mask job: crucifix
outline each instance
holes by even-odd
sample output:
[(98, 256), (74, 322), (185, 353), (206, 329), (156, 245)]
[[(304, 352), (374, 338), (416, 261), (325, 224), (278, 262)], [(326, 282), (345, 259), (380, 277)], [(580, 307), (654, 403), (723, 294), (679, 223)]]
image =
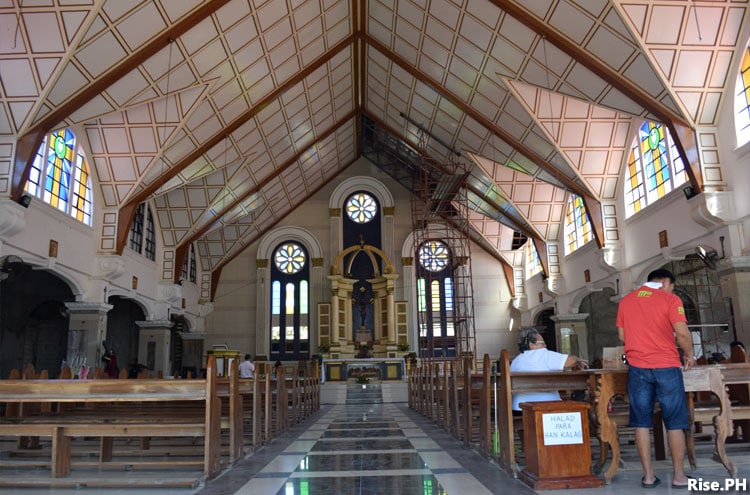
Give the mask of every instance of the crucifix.
[(367, 309), (367, 305), (373, 304), (374, 300), (372, 297), (367, 298), (366, 292), (366, 288), (362, 286), (359, 289), (360, 294), (360, 298), (353, 298), (353, 303), (358, 304), (360, 308), (361, 328), (363, 329), (365, 328), (365, 324)]

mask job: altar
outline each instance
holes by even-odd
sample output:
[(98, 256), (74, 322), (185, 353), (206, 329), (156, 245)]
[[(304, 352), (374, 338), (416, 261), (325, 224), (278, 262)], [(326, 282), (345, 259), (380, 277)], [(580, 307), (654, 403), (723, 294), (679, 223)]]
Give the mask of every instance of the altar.
[(325, 358), (322, 362), (321, 382), (332, 381), (347, 381), (351, 379), (355, 380), (361, 376), (365, 376), (371, 380), (391, 381), (406, 380), (406, 366), (404, 358), (371, 358), (337, 359)]

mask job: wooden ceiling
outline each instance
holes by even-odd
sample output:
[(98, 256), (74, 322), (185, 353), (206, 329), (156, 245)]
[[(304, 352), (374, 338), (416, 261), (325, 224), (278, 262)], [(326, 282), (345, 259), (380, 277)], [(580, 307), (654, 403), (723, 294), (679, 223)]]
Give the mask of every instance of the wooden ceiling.
[(101, 251), (122, 252), (136, 205), (149, 198), (154, 202), (164, 250), (173, 251), (179, 267), (190, 243), (197, 245), (202, 270), (215, 272), (361, 156), (361, 122), (364, 117), (438, 163), (452, 160), (451, 148), (472, 168), (472, 226), (486, 248), (512, 264), (521, 262), (510, 248), (514, 229), (543, 242), (562, 242), (561, 221), (569, 191), (584, 197), (601, 246), (606, 229), (599, 213), (603, 203), (614, 204), (622, 185), (621, 168), (632, 138), (632, 124), (648, 119), (665, 123), (676, 137), (694, 187), (702, 186), (692, 129), (699, 125), (716, 125), (722, 98), (731, 93), (748, 14), (748, 1), (727, 0), (555, 0), (535, 1), (219, 0), (0, 0), (0, 143), (0, 159), (15, 165), (4, 172), (7, 193), (18, 199), (28, 167), (44, 134), (67, 125), (83, 135), (97, 190), (97, 207), (109, 213), (100, 232)]

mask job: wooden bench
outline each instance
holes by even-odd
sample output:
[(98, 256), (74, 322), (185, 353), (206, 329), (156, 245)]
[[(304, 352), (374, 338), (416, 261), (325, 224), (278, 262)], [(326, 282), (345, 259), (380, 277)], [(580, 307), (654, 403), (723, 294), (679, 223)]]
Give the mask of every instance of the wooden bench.
[[(726, 454), (725, 445), (727, 437), (731, 435), (733, 428), (733, 419), (750, 419), (750, 406), (732, 406), (727, 390), (728, 385), (750, 383), (750, 363), (697, 366), (682, 373), (686, 392), (710, 392), (716, 399), (716, 407), (696, 409), (689, 407), (691, 422), (699, 420), (704, 421), (710, 420), (715, 426), (715, 448), (716, 456), (731, 476), (735, 476), (737, 469)], [(612, 447), (612, 463), (603, 475), (606, 483), (610, 483), (618, 467), (620, 450), (617, 425), (607, 412), (607, 405), (613, 396), (627, 394), (627, 370), (589, 370), (592, 374), (592, 387), (595, 391), (592, 409), (594, 413), (600, 440)], [(693, 436), (691, 432), (686, 438), (689, 460), (692, 467), (696, 466)]]
[[(25, 436), (51, 437), (51, 477), (65, 477), (70, 475), (72, 439), (82, 437), (101, 437), (100, 461), (105, 462), (112, 457), (112, 440), (117, 437), (203, 437), (203, 475), (210, 479), (219, 474), (221, 449), (221, 404), (217, 394), (215, 362), (211, 356), (207, 366), (207, 378), (203, 380), (122, 380), (114, 379), (86, 380), (0, 380), (0, 396), (3, 402), (10, 404), (34, 403), (39, 404), (110, 404), (118, 406), (106, 409), (106, 414), (97, 415), (75, 408), (61, 412), (40, 413), (29, 416), (5, 416), (0, 422), (0, 435), (20, 437)], [(139, 405), (158, 404), (171, 413), (162, 415), (134, 414)], [(181, 415), (172, 406), (180, 403), (201, 404), (202, 414)]]
[[(503, 349), (497, 364), (497, 383), (496, 388), (498, 408), (498, 421), (500, 448), (500, 466), (511, 475), (516, 476), (520, 468), (516, 461), (514, 432), (516, 428), (512, 408), (512, 393), (526, 392), (559, 391), (586, 391), (589, 387), (589, 375), (587, 371), (533, 372), (511, 372), (509, 355), (507, 350)], [(518, 421), (520, 426), (521, 417), (517, 415)]]

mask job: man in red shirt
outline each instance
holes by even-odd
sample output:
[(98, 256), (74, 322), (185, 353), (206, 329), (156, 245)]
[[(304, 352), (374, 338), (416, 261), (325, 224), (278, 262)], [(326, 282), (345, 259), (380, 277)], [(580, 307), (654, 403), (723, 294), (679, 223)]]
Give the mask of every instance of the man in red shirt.
[(688, 429), (688, 414), (679, 353), (675, 344), (675, 337), (684, 354), (684, 369), (691, 369), (695, 364), (691, 336), (687, 326), (683, 305), (679, 297), (673, 294), (675, 276), (666, 269), (658, 269), (651, 272), (646, 283), (623, 298), (619, 304), (616, 323), (619, 337), (623, 342), (628, 366), (628, 394), (630, 402), (630, 413), (629, 426), (635, 427), (635, 441), (643, 469), (642, 488), (653, 488), (661, 482), (654, 474), (651, 461), (651, 446), (650, 437), (655, 399), (658, 399), (667, 431), (673, 467), (672, 487), (683, 488), (687, 486), (688, 478), (684, 472), (685, 435), (683, 430)]

